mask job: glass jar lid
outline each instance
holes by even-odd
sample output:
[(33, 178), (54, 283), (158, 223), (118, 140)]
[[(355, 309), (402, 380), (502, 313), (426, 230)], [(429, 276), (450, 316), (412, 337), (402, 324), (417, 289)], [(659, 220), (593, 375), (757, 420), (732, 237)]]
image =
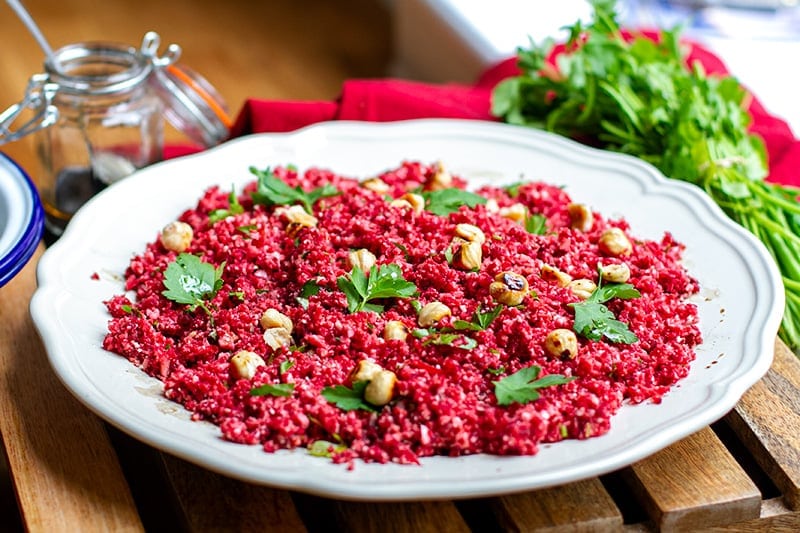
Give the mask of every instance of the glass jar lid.
[[(48, 60), (45, 65), (47, 73), (32, 75), (23, 100), (0, 113), (0, 144), (17, 140), (31, 133), (50, 126), (56, 122), (59, 112), (53, 101), (57, 93), (63, 92), (79, 96), (85, 94), (99, 95), (128, 90), (146, 82), (164, 104), (164, 117), (177, 129), (194, 141), (205, 147), (215, 146), (228, 138), (232, 124), (225, 101), (207, 80), (186, 66), (177, 65), (181, 50), (177, 44), (171, 44), (163, 56), (157, 55), (161, 37), (153, 31), (146, 33), (139, 50), (114, 43), (75, 43), (54, 52), (59, 62)], [(102, 75), (90, 69), (96, 58), (114, 62), (119, 69)], [(29, 108), (34, 114), (31, 119), (21, 120), (22, 113)], [(61, 69), (62, 63), (70, 67), (67, 71)]]
[(212, 85), (202, 76), (187, 66), (176, 64), (181, 49), (175, 44), (169, 46), (166, 54), (160, 59), (157, 55), (160, 37), (154, 32), (147, 32), (142, 45), (142, 54), (151, 57), (154, 68), (149, 80), (152, 88), (165, 104), (165, 117), (177, 129), (194, 141), (208, 147), (218, 144), (228, 138), (232, 122), (225, 101)]

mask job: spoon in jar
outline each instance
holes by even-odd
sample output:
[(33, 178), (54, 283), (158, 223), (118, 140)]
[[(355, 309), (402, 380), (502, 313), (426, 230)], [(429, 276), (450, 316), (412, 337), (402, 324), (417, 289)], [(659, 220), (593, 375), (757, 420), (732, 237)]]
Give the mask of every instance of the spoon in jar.
[(23, 23), (28, 29), (44, 52), (47, 58), (53, 66), (56, 72), (62, 73), (62, 69), (60, 64), (55, 57), (52, 49), (41, 31), (29, 13), (19, 0), (6, 0), (8, 5), (12, 8)]

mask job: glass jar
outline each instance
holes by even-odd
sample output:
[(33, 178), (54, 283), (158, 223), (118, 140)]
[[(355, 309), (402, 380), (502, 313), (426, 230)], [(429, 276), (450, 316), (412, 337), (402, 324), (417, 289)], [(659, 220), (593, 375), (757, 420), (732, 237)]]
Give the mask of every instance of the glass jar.
[(162, 159), (164, 144), (164, 118), (201, 148), (213, 146), (227, 139), (232, 124), (225, 102), (210, 83), (192, 69), (176, 65), (182, 49), (172, 43), (162, 57), (157, 54), (161, 39), (156, 32), (146, 32), (140, 49), (117, 43), (91, 42), (71, 44), (57, 50), (45, 62), (45, 71), (31, 77), (23, 100), (0, 113), (0, 144), (34, 134), (39, 168), (31, 170), (46, 214), (46, 226), (49, 237), (59, 237), (76, 210), (96, 193), (140, 168)]
[(77, 43), (60, 48), (44, 63), (48, 81), (58, 86), (51, 103), (59, 111), (54, 123), (37, 131), (35, 143), (40, 168), (33, 171), (47, 217), (46, 224), (50, 232), (59, 235), (76, 210), (101, 189), (130, 174), (137, 169), (162, 159), (164, 134), (161, 101), (147, 83), (152, 67), (151, 62), (135, 48), (113, 43)]

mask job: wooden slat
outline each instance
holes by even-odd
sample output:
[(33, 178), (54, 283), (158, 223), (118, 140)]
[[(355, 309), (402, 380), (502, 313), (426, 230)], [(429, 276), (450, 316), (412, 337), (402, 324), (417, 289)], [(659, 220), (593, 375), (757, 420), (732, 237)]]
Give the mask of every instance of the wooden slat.
[(788, 506), (794, 510), (800, 510), (800, 360), (779, 340), (776, 344), (774, 363), (766, 376), (747, 392), (734, 410), (726, 416), (726, 421), (737, 434), (763, 470), (767, 473), (783, 495)]
[(346, 531), (350, 533), (367, 533), (378, 531), (385, 533), (465, 533), (471, 531), (453, 502), (445, 501), (401, 502), (368, 503), (360, 502), (330, 501), (331, 521), (327, 526), (326, 530)]
[(559, 531), (568, 530), (574, 532), (619, 530), (623, 524), (623, 516), (597, 477), (558, 487), (531, 492), (504, 496), (492, 499), (490, 504), (496, 520), (503, 531)]
[(702, 529), (705, 533), (716, 532), (746, 533), (750, 532), (757, 533), (770, 532), (774, 533), (779, 532), (783, 532), (790, 533), (800, 531), (800, 517), (796, 514), (788, 514), (735, 523), (731, 525), (707, 528)]
[(246, 483), (216, 474), (166, 454), (161, 454), (165, 471), (178, 502), (183, 521), (189, 531), (283, 531), (300, 533), (307, 530), (296, 509), (289, 492)]
[(25, 269), (0, 291), (0, 428), (22, 516), (29, 531), (50, 531), (75, 530), (139, 531), (143, 529), (132, 497), (102, 423), (69, 394), (52, 371), (27, 309), (35, 284), (35, 265), (41, 252), (41, 248)]
[(623, 470), (622, 476), (630, 486), (653, 521), (662, 530), (690, 530), (702, 527), (728, 524), (756, 518), (760, 515), (761, 496), (757, 487), (733, 458), (711, 429), (707, 427), (685, 439)]

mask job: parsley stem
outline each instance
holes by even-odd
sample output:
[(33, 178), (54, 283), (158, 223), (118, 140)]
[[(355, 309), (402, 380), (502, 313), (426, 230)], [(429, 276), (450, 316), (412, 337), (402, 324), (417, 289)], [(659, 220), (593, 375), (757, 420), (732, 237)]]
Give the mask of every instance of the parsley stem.
[(758, 196), (774, 206), (791, 213), (800, 214), (800, 204), (796, 201), (791, 201), (784, 195), (790, 193), (796, 196), (800, 194), (800, 189), (796, 189), (792, 187), (784, 186), (777, 186), (773, 184), (762, 182), (756, 182), (750, 181), (750, 190)]
[(800, 303), (800, 281), (796, 281), (795, 279), (791, 279), (786, 277), (782, 277), (785, 287), (792, 289), (792, 291), (798, 291), (791, 295)]

